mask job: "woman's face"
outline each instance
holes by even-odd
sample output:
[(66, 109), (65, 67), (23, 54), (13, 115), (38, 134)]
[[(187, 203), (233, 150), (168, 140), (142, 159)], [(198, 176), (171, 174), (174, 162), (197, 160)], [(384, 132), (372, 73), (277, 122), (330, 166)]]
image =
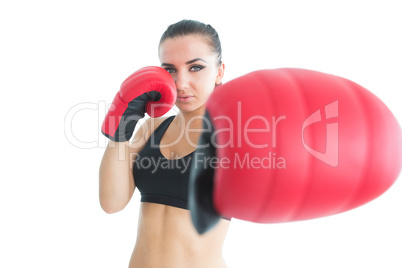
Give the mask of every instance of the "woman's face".
[(214, 89), (216, 84), (220, 84), (224, 73), (224, 64), (218, 67), (216, 53), (213, 52), (204, 37), (196, 35), (189, 35), (182, 37), (168, 38), (162, 42), (159, 48), (159, 55), (161, 63), (161, 67), (167, 70), (171, 75), (176, 83), (177, 95), (176, 106), (183, 112), (190, 112), (198, 109), (203, 108), (209, 96)]

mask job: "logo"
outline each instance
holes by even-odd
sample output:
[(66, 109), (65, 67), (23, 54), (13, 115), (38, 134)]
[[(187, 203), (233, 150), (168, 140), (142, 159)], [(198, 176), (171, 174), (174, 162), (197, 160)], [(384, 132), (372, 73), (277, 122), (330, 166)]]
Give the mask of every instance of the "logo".
[[(304, 129), (314, 124), (319, 124), (322, 120), (321, 115), (321, 111), (317, 110), (306, 119), (303, 124), (302, 129), (302, 140), (304, 148), (312, 155), (316, 158), (325, 163), (333, 167), (338, 167), (339, 157), (338, 159), (339, 148), (338, 123), (330, 123), (326, 124), (326, 131), (325, 152), (323, 153), (313, 149), (305, 143), (304, 133)], [(325, 119), (338, 118), (338, 101), (335, 101), (325, 106)]]

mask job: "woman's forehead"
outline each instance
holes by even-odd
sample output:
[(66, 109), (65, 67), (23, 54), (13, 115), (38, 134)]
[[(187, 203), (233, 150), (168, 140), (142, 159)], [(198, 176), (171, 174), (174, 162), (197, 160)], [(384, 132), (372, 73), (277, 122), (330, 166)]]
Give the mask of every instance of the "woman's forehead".
[(179, 62), (186, 62), (193, 59), (198, 58), (202, 58), (205, 60), (214, 56), (209, 45), (204, 37), (192, 35), (189, 36), (170, 38), (167, 39), (162, 42), (159, 48), (159, 57), (162, 62), (174, 61)]

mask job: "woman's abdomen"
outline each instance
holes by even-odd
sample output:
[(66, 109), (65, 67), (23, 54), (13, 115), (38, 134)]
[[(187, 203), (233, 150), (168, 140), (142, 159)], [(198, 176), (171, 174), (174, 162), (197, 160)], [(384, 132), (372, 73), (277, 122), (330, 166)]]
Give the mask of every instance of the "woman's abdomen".
[(222, 248), (229, 224), (229, 221), (223, 220), (213, 229), (203, 235), (199, 235), (193, 227), (188, 210), (158, 204), (142, 202), (136, 244), (130, 262), (130, 268), (167, 267), (172, 267), (176, 268), (185, 267), (214, 267), (221, 268), (226, 267), (222, 257)]

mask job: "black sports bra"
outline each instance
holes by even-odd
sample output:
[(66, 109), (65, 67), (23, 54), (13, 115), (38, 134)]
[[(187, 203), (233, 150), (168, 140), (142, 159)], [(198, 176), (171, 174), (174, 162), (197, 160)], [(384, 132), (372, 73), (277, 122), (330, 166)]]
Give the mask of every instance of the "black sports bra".
[(194, 151), (191, 153), (179, 159), (168, 159), (161, 154), (160, 147), (160, 140), (175, 116), (171, 116), (161, 123), (150, 136), (145, 146), (137, 156), (134, 163), (133, 169), (133, 173), (136, 187), (141, 191), (141, 202), (149, 202), (163, 204), (180, 208), (188, 209), (187, 203), (188, 197), (188, 180), (190, 171), (191, 161)]

